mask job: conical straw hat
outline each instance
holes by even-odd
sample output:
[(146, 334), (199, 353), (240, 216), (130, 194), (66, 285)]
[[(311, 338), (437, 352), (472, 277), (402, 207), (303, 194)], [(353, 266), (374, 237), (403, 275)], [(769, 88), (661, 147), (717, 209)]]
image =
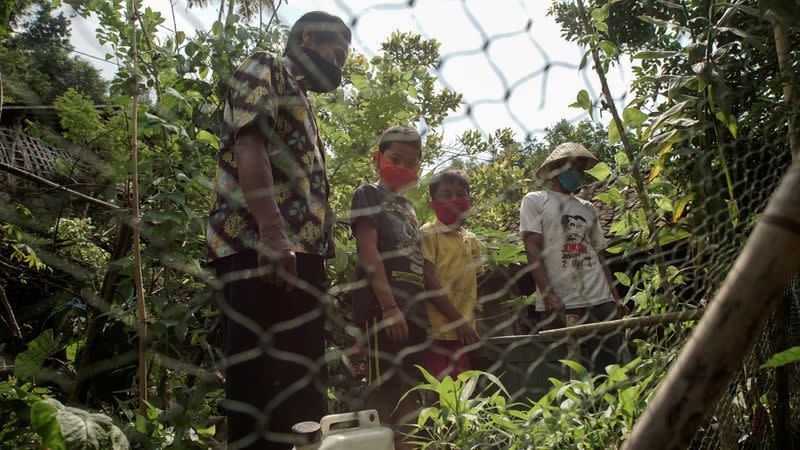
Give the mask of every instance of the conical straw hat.
[(537, 172), (537, 177), (543, 180), (547, 180), (551, 178), (566, 169), (559, 167), (565, 160), (573, 160), (582, 158), (587, 160), (586, 169), (590, 169), (596, 165), (598, 160), (595, 156), (582, 145), (574, 142), (569, 142), (558, 145), (544, 161)]

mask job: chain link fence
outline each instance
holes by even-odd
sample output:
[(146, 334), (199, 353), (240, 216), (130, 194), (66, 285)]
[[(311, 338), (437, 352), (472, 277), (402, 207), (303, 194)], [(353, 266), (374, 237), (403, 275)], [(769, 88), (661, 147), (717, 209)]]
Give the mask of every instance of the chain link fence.
[[(43, 436), (42, 399), (104, 414), (134, 448), (238, 448), (262, 439), (292, 442), (286, 422), (319, 403), (321, 412), (338, 413), (377, 408), (402, 439), (427, 448), (616, 448), (625, 440), (719, 290), (792, 160), (788, 141), (798, 109), (775, 52), (774, 20), (754, 0), (715, 5), (709, 13), (693, 2), (554, 2), (544, 18), (540, 6), (524, 1), (501, 4), (420, 1), (325, 4), (352, 29), (352, 53), (344, 69), (342, 90), (310, 95), (330, 184), (324, 191), (335, 218), (329, 236), (337, 254), (330, 259), (298, 257), (298, 274), (280, 273), (295, 290), (288, 294), (261, 284), (254, 239), (224, 270), (206, 260), (208, 213), (217, 196), (242, 205), (243, 193), (222, 190), (217, 166), (241, 167), (227, 156), (223, 122), (227, 87), (236, 82), (237, 67), (258, 48), (281, 54), (301, 2), (178, 2), (160, 12), (142, 6), (132, 22), (139, 32), (138, 52), (130, 48), (130, 13), (123, 5), (75, 3), (72, 33), (95, 37), (112, 50), (94, 61), (117, 69), (103, 105), (66, 89), (50, 101), (20, 67), (47, 54), (23, 47), (36, 39), (36, 13), (19, 18), (0, 55), (4, 89), (0, 130), (0, 292), (3, 301), (0, 353), (0, 446), (35, 448), (53, 437)], [(765, 367), (772, 355), (800, 345), (800, 294), (796, 277), (741, 366), (689, 446), (694, 449), (790, 448), (800, 442), (800, 373), (796, 363)], [(524, 241), (532, 230), (519, 211), (528, 194), (562, 186), (536, 175), (557, 144), (580, 142), (600, 159), (577, 196), (590, 217), (576, 217), (571, 196), (555, 197), (550, 219), (564, 239), (544, 239), (536, 265)], [(365, 183), (380, 192), (374, 151), (383, 130), (397, 124), (413, 126), (422, 133), (421, 180), (400, 199), (387, 193), (358, 205), (353, 198)], [(621, 294), (567, 308), (562, 318), (545, 313), (533, 278), (551, 254), (601, 277), (593, 281)], [(447, 169), (460, 170), (469, 182), (470, 212), (458, 245), (439, 243), (454, 231), (419, 227), (436, 221), (428, 185)], [(375, 294), (388, 283), (375, 281), (356, 230), (367, 217), (388, 279), (407, 274), (421, 289), (388, 282), (407, 323), (409, 339), (398, 345), (389, 332), (397, 319)], [(141, 203), (142, 286), (147, 312), (146, 351), (137, 351), (136, 340), (145, 331), (137, 318), (131, 204)], [(132, 98), (139, 100), (140, 199), (131, 199), (129, 156)], [(444, 292), (479, 338), (473, 342), (434, 305)], [(293, 152), (299, 137), (277, 132), (267, 144), (272, 152)], [(309, 191), (310, 175), (277, 185), (272, 193)], [(320, 239), (301, 219), (293, 237), (297, 248)], [(428, 370), (471, 368), (459, 377), (422, 376), (415, 363)], [(239, 440), (229, 439), (227, 415), (251, 428)], [(269, 307), (236, 305), (237, 299), (260, 295)], [(373, 26), (399, 31), (375, 46)], [(428, 263), (449, 274), (435, 278), (442, 290), (431, 289)], [(797, 67), (799, 47), (789, 45), (788, 67)], [(403, 392), (416, 387), (408, 408), (397, 406)], [(62, 50), (94, 55), (94, 50), (62, 43)], [(796, 24), (786, 25), (786, 40), (797, 43)], [(575, 291), (589, 291), (586, 279), (573, 278)], [(146, 378), (136, 375), (137, 362), (147, 361)], [(541, 110), (563, 111), (571, 105), (571, 115), (551, 116)], [(238, 365), (238, 384), (231, 387), (230, 370)], [(280, 110), (288, 119), (306, 123), (294, 112)], [(136, 388), (144, 384), (148, 398), (145, 404)], [(220, 230), (246, 226), (225, 221)], [(447, 252), (437, 267), (435, 251)], [(579, 82), (564, 88), (568, 74)]]

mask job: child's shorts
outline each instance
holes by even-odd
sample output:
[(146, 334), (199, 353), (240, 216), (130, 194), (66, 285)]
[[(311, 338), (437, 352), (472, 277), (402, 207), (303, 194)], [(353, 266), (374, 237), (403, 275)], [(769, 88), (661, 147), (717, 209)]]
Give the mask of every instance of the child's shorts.
[(459, 341), (447, 340), (437, 340), (432, 343), (431, 348), (426, 351), (425, 360), (425, 369), (437, 379), (441, 379), (445, 376), (456, 377), (461, 373), (470, 370), (470, 364), (468, 352), (463, 350), (463, 346)]
[(402, 343), (397, 343), (389, 339), (384, 328), (378, 328), (379, 321), (376, 317), (368, 321), (364, 327), (366, 337), (367, 371), (367, 381), (370, 386), (378, 386), (388, 383), (400, 383), (407, 386), (413, 386), (423, 379), (420, 371), (415, 366), (423, 366), (425, 362), (425, 353), (430, 345), (427, 339), (427, 331), (408, 320), (409, 335), (408, 340)]

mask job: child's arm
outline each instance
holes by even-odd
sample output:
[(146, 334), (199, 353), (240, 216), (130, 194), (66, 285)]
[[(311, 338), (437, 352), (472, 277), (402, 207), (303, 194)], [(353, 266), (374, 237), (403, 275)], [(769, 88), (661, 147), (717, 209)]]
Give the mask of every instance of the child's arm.
[(456, 325), (455, 329), (460, 341), (463, 345), (468, 345), (479, 341), (480, 337), (476, 330), (466, 320), (457, 310), (439, 283), (436, 274), (435, 266), (429, 261), (425, 260), (424, 274), (426, 290), (430, 291), (433, 295), (429, 297), (430, 301), (433, 305), (451, 324)]
[(382, 310), (382, 318), (387, 321), (386, 335), (395, 342), (403, 342), (407, 340), (409, 335), (408, 326), (404, 316), (394, 299), (380, 254), (377, 247), (377, 230), (373, 221), (369, 220), (358, 219), (353, 227), (356, 238), (359, 258), (368, 275), (368, 280)]
[(544, 303), (545, 310), (549, 315), (556, 314), (562, 325), (566, 325), (566, 318), (564, 304), (562, 300), (553, 292), (547, 275), (545, 270), (541, 253), (544, 244), (542, 234), (533, 232), (529, 232), (524, 235), (523, 240), (528, 261), (532, 276)]

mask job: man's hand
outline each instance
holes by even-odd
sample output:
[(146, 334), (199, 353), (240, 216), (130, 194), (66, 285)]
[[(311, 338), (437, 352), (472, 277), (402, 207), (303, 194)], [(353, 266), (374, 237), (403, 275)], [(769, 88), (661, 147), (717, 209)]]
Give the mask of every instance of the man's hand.
[(621, 318), (626, 316), (630, 314), (630, 310), (626, 304), (624, 303), (618, 303), (618, 314)]
[(295, 252), (291, 250), (288, 240), (281, 229), (278, 236), (273, 232), (268, 232), (262, 231), (259, 243), (258, 256), (258, 268), (260, 273), (263, 273), (262, 280), (266, 283), (290, 292), (294, 287), (294, 279), (297, 275), (296, 260)]
[(399, 343), (405, 342), (409, 336), (408, 326), (405, 318), (399, 307), (395, 305), (395, 306), (384, 310), (382, 316), (385, 326), (384, 330), (387, 336), (392, 342)]
[(457, 327), (456, 330), (459, 340), (462, 345), (470, 345), (480, 341), (480, 336), (475, 328), (473, 328), (470, 324), (465, 322)]
[(562, 327), (566, 326), (566, 315), (565, 306), (562, 300), (555, 294), (551, 292), (543, 297), (543, 302), (548, 318), (554, 317), (551, 323), (553, 327)]

